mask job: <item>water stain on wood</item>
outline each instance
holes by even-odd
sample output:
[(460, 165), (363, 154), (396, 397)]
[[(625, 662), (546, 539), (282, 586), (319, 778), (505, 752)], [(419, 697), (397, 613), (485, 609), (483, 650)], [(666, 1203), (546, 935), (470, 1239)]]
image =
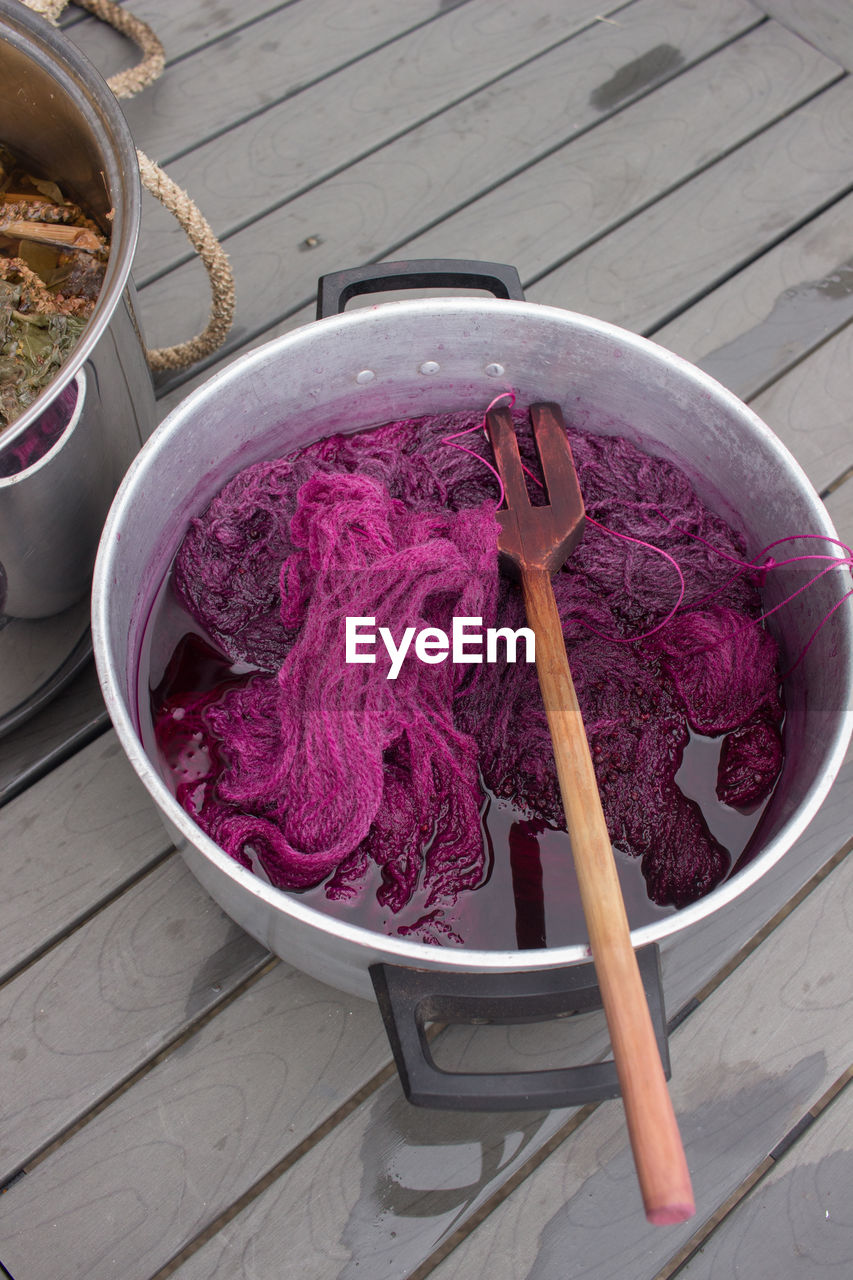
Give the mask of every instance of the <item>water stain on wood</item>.
[(232, 922), (222, 945), (204, 959), (193, 978), (192, 985), (187, 996), (185, 1009), (187, 1021), (191, 1021), (214, 1004), (224, 988), (233, 986), (235, 979), (239, 981), (253, 973), (266, 959), (268, 954), (263, 947)]
[(541, 1144), (543, 1127), (548, 1125), (548, 1113), (533, 1112), (488, 1114), (419, 1110), (400, 1097), (389, 1101), (388, 1091), (380, 1092), (373, 1104), (370, 1123), (366, 1127), (360, 1149), (361, 1190), (339, 1240), (351, 1258), (338, 1274), (336, 1280), (359, 1280), (368, 1264), (373, 1280), (388, 1280), (411, 1273), (423, 1258), (423, 1240), (426, 1233), (439, 1242), (470, 1215), (473, 1206), (492, 1182), (502, 1182), (523, 1151)]
[(610, 110), (684, 65), (685, 59), (681, 52), (671, 44), (663, 43), (652, 48), (642, 55), (625, 64), (590, 94), (589, 103), (599, 111)]
[[(745, 1163), (744, 1151), (772, 1146), (775, 1137), (822, 1091), (828, 1074), (827, 1055), (821, 1050), (808, 1054), (776, 1075), (751, 1058), (715, 1060), (710, 1045), (706, 1073), (693, 1076), (692, 1088), (677, 1109), (697, 1192), (697, 1205), (701, 1216), (720, 1204), (735, 1188)], [(594, 1138), (595, 1130), (582, 1128), (575, 1141), (574, 1153), (568, 1144), (563, 1159), (592, 1170), (584, 1179), (565, 1180), (566, 1199), (540, 1230), (536, 1260), (524, 1272), (525, 1280), (553, 1280), (566, 1256), (572, 1258), (576, 1276), (597, 1274), (602, 1262), (601, 1233), (608, 1232), (610, 1257), (618, 1257), (638, 1231), (639, 1203), (627, 1194), (614, 1200), (614, 1189), (629, 1186), (630, 1150), (625, 1138), (618, 1152), (606, 1147), (606, 1127)], [(668, 1248), (675, 1249), (679, 1241), (689, 1237), (698, 1224), (698, 1219), (671, 1229)], [(644, 1268), (649, 1274), (662, 1263), (652, 1240), (644, 1256)], [(608, 1149), (607, 1163), (595, 1168), (598, 1151)], [(673, 1061), (673, 1078), (680, 1076), (678, 1052)], [(729, 1027), (720, 1035), (732, 1034)]]
[(780, 294), (766, 317), (744, 333), (699, 360), (699, 367), (742, 397), (757, 395), (787, 368), (830, 337), (853, 318), (853, 256), (823, 277), (789, 287)]

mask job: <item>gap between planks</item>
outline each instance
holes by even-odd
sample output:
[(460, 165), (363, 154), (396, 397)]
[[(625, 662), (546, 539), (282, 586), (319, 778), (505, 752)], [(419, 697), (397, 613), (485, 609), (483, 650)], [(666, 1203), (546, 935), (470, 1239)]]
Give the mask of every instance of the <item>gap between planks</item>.
[(75, 729), (66, 737), (59, 740), (42, 755), (35, 757), (11, 778), (5, 786), (0, 786), (0, 807), (6, 805), (40, 781), (61, 764), (108, 732), (112, 726), (107, 712), (95, 719), (87, 721)]
[[(394, 1076), (393, 1063), (389, 1063), (300, 1143), (298, 1147), (269, 1170), (152, 1276), (152, 1280), (165, 1280), (234, 1219), (335, 1128), (382, 1084)], [(408, 1280), (423, 1280), (441, 1262), (571, 1135), (601, 1106), (599, 1101), (579, 1108), (470, 1218), (425, 1259), (423, 1263), (409, 1275)], [(745, 961), (788, 915), (808, 897), (853, 850), (852, 838), (831, 857), (714, 977), (669, 1022), (670, 1031), (682, 1022)], [(442, 1030), (437, 1026), (432, 1029), (431, 1039)]]
[(789, 1131), (768, 1156), (746, 1177), (702, 1227), (655, 1276), (653, 1280), (673, 1280), (724, 1223), (733, 1210), (755, 1189), (759, 1189), (762, 1182), (800, 1137), (806, 1133), (826, 1109), (853, 1080), (853, 1066), (846, 1069)]
[(264, 962), (175, 1037), (160, 1048), (157, 1053), (130, 1074), (87, 1111), (82, 1114), (53, 1140), (38, 1151), (0, 1187), (0, 1195), (57, 1151), (75, 1134), (80, 1131), (143, 1078), (161, 1062), (172, 1054), (281, 962), (277, 956), (268, 956)]
[(853, 466), (850, 466), (823, 489), (819, 495), (822, 500), (824, 500), (841, 487), (846, 482), (853, 479)]
[[(836, 75), (834, 70), (817, 87), (812, 87), (795, 103), (789, 103), (774, 113), (771, 120), (748, 128), (744, 141), (725, 146), (724, 151), (716, 154), (713, 160), (704, 160), (695, 168), (688, 162), (685, 167), (687, 171), (673, 176), (671, 181), (665, 181), (665, 187), (657, 187), (652, 195), (639, 206), (631, 205), (630, 210), (617, 213), (614, 218), (608, 219), (606, 227), (589, 228), (581, 235), (569, 254), (558, 258), (559, 262), (567, 261), (611, 233), (615, 227), (619, 227), (632, 220), (642, 208), (658, 203), (663, 195), (675, 192), (702, 174), (706, 174), (719, 159), (724, 161), (738, 152), (744, 147), (755, 143), (758, 137), (771, 128), (780, 129), (801, 107), (807, 107), (818, 95), (837, 85), (845, 76), (839, 67)], [(226, 356), (232, 355), (238, 347), (245, 349), (247, 343), (263, 335), (269, 336), (270, 330), (297, 313), (308, 303), (311, 295), (307, 294), (295, 302), (254, 326), (248, 319), (242, 325), (242, 330), (223, 351)], [(367, 261), (377, 262), (407, 246), (407, 256), (423, 256), (418, 253), (422, 233), (401, 225), (391, 233), (391, 239), (378, 249), (364, 255)], [(482, 197), (478, 194), (472, 198), (456, 204), (457, 213), (449, 218), (445, 209), (437, 221), (433, 220), (429, 225), (434, 228), (448, 224), (448, 235), (452, 232), (459, 211), (469, 210), (468, 218), (462, 220), (467, 224), (470, 220), (470, 206)], [(176, 376), (161, 388), (164, 393), (172, 392), (195, 375), (197, 371)], [(544, 269), (531, 262), (530, 269), (525, 275), (527, 285), (543, 276)], [(822, 209), (837, 200), (841, 193), (836, 189), (819, 204)], [(815, 215), (816, 209), (813, 203), (799, 222), (805, 221)], [(626, 104), (617, 114), (621, 120), (622, 113), (639, 105), (638, 101)], [(170, 283), (167, 293), (171, 294), (179, 282), (170, 275)], [(533, 171), (527, 165), (518, 171), (524, 176)], [(663, 90), (674, 81), (670, 80), (663, 85), (657, 85), (657, 90)], [(550, 261), (547, 268), (548, 274), (554, 270), (554, 264)], [(428, 247), (432, 247), (432, 238), (427, 234)], [(565, 145), (569, 146), (576, 140), (572, 137)], [(570, 162), (573, 152), (567, 151), (567, 158)], [(815, 198), (819, 201), (822, 194), (815, 193)], [(781, 232), (777, 239), (785, 238)], [(544, 163), (537, 159), (533, 164)], [(509, 255), (505, 252), (502, 256), (506, 259)], [(212, 362), (202, 367), (208, 369)], [(302, 281), (303, 288), (308, 281)], [(716, 277), (712, 285), (719, 281)], [(738, 266), (744, 265), (742, 259)], [(502, 180), (502, 187), (507, 184)]]
[[(166, 69), (175, 71), (124, 108), (133, 134), (166, 166), (280, 109), (305, 91), (315, 89), (349, 69), (440, 22), (453, 41), (453, 29), (460, 21), (474, 26), (498, 7), (489, 0), (463, 0), (447, 8), (431, 0), (408, 0), (408, 4), (373, 3), (356, 16), (345, 0), (317, 0), (281, 7), (219, 34), (213, 39), (170, 59)], [(540, 0), (539, 27), (558, 20)], [(89, 53), (98, 64), (116, 55), (100, 48)], [(607, 0), (607, 12), (619, 12), (628, 0)], [(594, 0), (571, 0), (585, 10), (594, 10)], [(231, 93), (223, 98), (221, 88), (224, 79), (231, 85)], [(594, 21), (592, 13), (583, 12), (580, 21)], [(181, 78), (192, 82), (189, 94), (181, 83)], [(224, 51), (215, 47), (227, 40)], [(536, 31), (531, 18), (529, 30)]]
[[(644, 329), (644, 334), (709, 372), (747, 403), (770, 389), (844, 331), (853, 319), (844, 309), (804, 331), (801, 326), (796, 333), (802, 347), (793, 351), (791, 341), (769, 335), (768, 340), (775, 344), (769, 355), (759, 354), (756, 370), (750, 365), (746, 379), (735, 370), (719, 371), (713, 366), (719, 351), (734, 349), (737, 343), (764, 333), (780, 301), (801, 288), (819, 288), (824, 280), (829, 281), (845, 266), (843, 246), (833, 258), (814, 254), (802, 246), (805, 238), (821, 236), (827, 231), (840, 242), (845, 222), (832, 211), (844, 211), (851, 198), (839, 195), (826, 210), (815, 211), (770, 251), (757, 251), (746, 265), (735, 268), (725, 282), (713, 281), (692, 306), (679, 312), (673, 327), (656, 323)], [(305, 307), (239, 347), (239, 354), (245, 354), (259, 345), (313, 320), (313, 312)], [(728, 304), (739, 308), (741, 330), (726, 328), (720, 341), (705, 351), (701, 338), (702, 326), (713, 327), (717, 322), (717, 311)], [(169, 412), (183, 395), (210, 376), (210, 368), (198, 373), (192, 372), (181, 387), (172, 382), (159, 388), (161, 413)], [(853, 466), (843, 471), (820, 491), (823, 500), (853, 477)], [(763, 310), (754, 314), (742, 304), (742, 296), (758, 290)], [(678, 341), (686, 321), (688, 341)]]
[(124, 895), (157, 871), (164, 863), (177, 855), (175, 848), (171, 846), (164, 850), (118, 885), (89, 909), (77, 916), (17, 966), (9, 969), (0, 977), (0, 990), (19, 978), (85, 925), (94, 919)]
[[(788, 239), (795, 235), (838, 203), (853, 194), (853, 182), (835, 193), (755, 251), (732, 265), (730, 269), (718, 276), (708, 285), (698, 290), (683, 302), (672, 308), (646, 328), (639, 330), (642, 336), (651, 338), (661, 329), (675, 321), (719, 288), (723, 286)], [(845, 321), (795, 358), (785, 367), (784, 371), (769, 378), (767, 382), (755, 388), (750, 398), (760, 395), (782, 376), (811, 355), (845, 327), (849, 321)], [(837, 84), (849, 77), (845, 74), (833, 83)]]
[[(801, 100), (782, 109), (770, 123), (760, 123), (753, 132), (745, 134), (730, 145), (722, 147), (719, 152), (607, 225), (604, 229), (580, 243), (562, 257), (527, 278), (524, 282), (524, 289), (531, 288), (550, 275), (651, 208), (664, 198), (673, 194), (753, 142), (770, 128), (791, 117), (817, 99), (831, 87), (839, 84), (847, 78), (847, 73), (839, 67), (837, 76), (815, 89)], [(685, 302), (654, 322), (651, 332), (677, 318), (680, 313), (696, 304), (704, 294), (724, 283), (731, 276), (748, 266), (749, 262), (772, 248), (853, 190), (852, 184), (839, 193), (835, 193), (821, 206), (811, 211), (796, 225), (787, 229), (774, 240), (769, 240), (749, 259), (739, 262), (726, 274), (716, 278), (714, 284), (689, 297)]]
[[(599, 1101), (582, 1107), (540, 1148), (460, 1227), (451, 1234), (406, 1280), (423, 1280), (461, 1244), (480, 1225), (551, 1155), (602, 1105)], [(853, 838), (842, 846), (736, 954), (699, 992), (668, 1021), (669, 1034), (686, 1020), (770, 935), (853, 851)], [(773, 1164), (772, 1158), (768, 1157), (759, 1167), (761, 1173), (744, 1182), (725, 1207), (727, 1212)], [(689, 1241), (691, 1255), (709, 1232), (703, 1232)], [(823, 1097), (829, 1102), (841, 1086), (837, 1081)], [(674, 1272), (665, 1270), (653, 1280), (668, 1280)], [(679, 1253), (679, 1267), (688, 1259)], [(811, 1109), (817, 1116), (819, 1103)], [(845, 1083), (848, 1072), (841, 1079)], [(716, 1225), (716, 1215), (711, 1221)], [(160, 1280), (159, 1274), (152, 1280)], [(782, 1144), (777, 1144), (777, 1152)]]
[(0, 741), (0, 808), (34, 785), (49, 773), (109, 730), (111, 721), (104, 705), (93, 662), (89, 662), (53, 699)]
[[(174, 1274), (183, 1263), (232, 1221), (248, 1206), (290, 1169), (306, 1154), (330, 1133), (385, 1083), (393, 1078), (396, 1072), (394, 1062), (390, 1061), (354, 1093), (278, 1162), (244, 1192), (225, 1210), (214, 1219), (189, 1243), (153, 1274), (150, 1280), (165, 1280)], [(432, 1040), (439, 1029), (436, 1025), (427, 1035)]]
[[(340, 63), (319, 75), (300, 84), (295, 92), (299, 93), (306, 89), (322, 83), (338, 73), (402, 39), (412, 33), (454, 12), (473, 0), (459, 0), (452, 8), (438, 10), (430, 16), (380, 41), (375, 45)], [(195, 140), (165, 157), (161, 164), (169, 165), (199, 147), (222, 137), (236, 127), (260, 117), (294, 96), (294, 91), (290, 90), (280, 97), (255, 108), (216, 130)], [(230, 36), (234, 32), (227, 32), (204, 45), (173, 59), (176, 64)], [(234, 30), (244, 30), (267, 18), (270, 14), (263, 14)], [(627, 0), (622, 0), (607, 12), (615, 11), (624, 6)], [(291, 8), (299, 0), (291, 0), (290, 4), (282, 5), (282, 9)]]
[[(552, 57), (565, 47), (578, 48), (573, 42), (590, 38), (597, 25), (611, 20), (600, 15), (550, 44), (523, 57), (509, 69), (486, 75), (485, 79), (405, 124), (402, 128), (385, 136), (377, 130), (375, 139), (368, 145), (343, 159), (329, 163), (325, 169), (318, 168), (300, 184), (274, 199), (258, 204), (246, 215), (217, 228), (217, 234), (223, 242), (260, 220), (281, 209), (392, 145), (515, 76), (529, 66)], [(702, 52), (695, 53), (634, 91), (558, 140), (531, 151), (524, 161), (511, 167), (467, 197), (407, 234), (406, 240), (431, 230), (434, 226), (523, 172), (597, 126), (718, 53), (767, 22), (766, 18), (756, 14), (754, 21), (711, 44)], [(187, 250), (159, 267), (153, 267), (135, 280), (140, 291), (192, 260), (194, 255)], [(182, 185), (196, 189), (199, 176), (192, 170), (186, 179), (179, 173), (175, 175)], [(386, 247), (383, 256), (393, 253), (405, 240), (399, 240)], [(182, 156), (202, 150), (204, 144), (183, 151)], [(607, 12), (619, 12), (636, 4), (611, 9)], [(218, 224), (218, 219), (211, 210), (209, 216), (212, 223)], [(246, 122), (239, 122), (232, 128), (241, 128)], [(281, 107), (287, 98), (272, 105)]]

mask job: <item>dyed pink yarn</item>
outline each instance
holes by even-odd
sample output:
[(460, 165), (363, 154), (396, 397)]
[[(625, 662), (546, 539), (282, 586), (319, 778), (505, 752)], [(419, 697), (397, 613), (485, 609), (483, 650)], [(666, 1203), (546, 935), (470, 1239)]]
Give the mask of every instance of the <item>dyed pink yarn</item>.
[[(474, 431), (471, 450), (462, 450), (449, 438), (480, 425), (483, 415), (457, 414), (398, 422), (356, 435), (330, 437), (290, 457), (249, 467), (230, 482), (191, 527), (177, 558), (173, 583), (182, 602), (231, 660), (255, 664), (258, 673), (193, 710), (212, 766), (179, 796), (202, 827), (244, 865), (254, 854), (275, 884), (294, 889), (325, 882), (330, 897), (355, 895), (372, 863), (381, 867), (380, 902), (398, 912), (420, 884), (428, 907), (446, 907), (484, 876), (480, 781), (536, 818), (561, 826), (563, 817), (551, 746), (534, 667), (528, 664), (426, 665), (410, 654), (393, 682), (381, 644), (374, 666), (344, 662), (344, 618), (369, 615), (399, 638), (406, 626), (451, 628), (453, 616), (482, 616), (484, 625), (525, 625), (518, 587), (497, 573), (497, 480), (483, 464), (489, 444)], [(750, 806), (770, 791), (782, 761), (775, 644), (754, 620), (761, 614), (756, 586), (713, 551), (743, 562), (745, 549), (729, 527), (701, 504), (683, 472), (621, 440), (568, 432), (588, 511), (596, 522), (553, 583), (611, 836), (618, 847), (640, 858), (650, 895), (657, 903), (681, 906), (713, 888), (729, 869), (729, 855), (710, 832), (698, 806), (674, 783), (691, 727), (703, 734), (727, 734), (719, 783), (721, 799)], [(539, 467), (525, 415), (516, 413), (522, 459), (535, 477)], [(446, 921), (432, 910), (418, 936), (456, 941)], [(674, 617), (678, 580), (655, 546), (676, 562), (683, 579), (683, 601)]]
[(396, 912), (404, 905), (420, 872), (425, 835), (432, 835), (423, 873), (429, 899), (452, 896), (483, 878), (483, 845), (477, 838), (481, 797), (477, 783), (475, 743), (455, 730), (452, 703), (465, 669), (446, 663), (436, 669), (418, 661), (405, 662), (395, 682), (386, 679), (390, 659), (381, 648), (375, 665), (328, 662), (326, 656), (341, 651), (346, 617), (370, 616), (399, 635), (406, 626), (451, 628), (453, 614), (494, 617), (496, 598), (494, 563), (497, 523), (490, 507), (451, 512), (412, 512), (369, 475), (320, 473), (301, 484), (290, 524), (291, 551), (279, 575), (280, 614), (286, 633), (296, 637), (274, 679), (256, 678), (209, 709), (206, 720), (216, 739), (225, 745), (228, 763), (196, 817), (229, 851), (251, 846), (272, 882), (292, 888), (310, 887), (336, 871), (335, 895), (349, 894), (348, 872), (361, 869), (361, 857), (343, 866), (359, 846), (383, 868), (382, 902)]
[(782, 718), (777, 694), (778, 678), (775, 668), (776, 645), (767, 632), (756, 626), (743, 626), (742, 616), (733, 610), (718, 607), (677, 616), (656, 636), (655, 647), (661, 658), (661, 668), (671, 678), (686, 714), (689, 726), (701, 734), (712, 735), (733, 730), (763, 709), (774, 719)]

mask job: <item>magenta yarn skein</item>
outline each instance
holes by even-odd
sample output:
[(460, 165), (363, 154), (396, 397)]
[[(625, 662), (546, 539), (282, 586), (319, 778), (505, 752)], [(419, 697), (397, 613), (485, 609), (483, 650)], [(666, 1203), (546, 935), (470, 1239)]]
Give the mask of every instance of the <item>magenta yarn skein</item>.
[[(447, 905), (483, 879), (482, 783), (536, 820), (561, 827), (563, 816), (549, 736), (534, 667), (525, 663), (429, 664), (407, 656), (395, 680), (387, 680), (389, 658), (378, 645), (373, 665), (344, 662), (345, 618), (370, 617), (399, 637), (406, 627), (451, 629), (454, 616), (482, 617), (483, 627), (525, 625), (521, 594), (497, 569), (497, 481), (483, 463), (489, 445), (475, 432), (471, 450), (455, 449), (445, 438), (477, 424), (478, 415), (457, 413), (397, 422), (357, 434), (331, 436), (294, 455), (250, 466), (234, 478), (191, 525), (176, 560), (173, 583), (179, 599), (230, 661), (252, 663), (256, 671), (222, 692), (183, 697), (179, 715), (201, 744), (206, 767), (178, 788), (178, 797), (204, 831), (246, 866), (255, 857), (274, 884), (295, 890), (325, 882), (329, 897), (354, 897), (371, 862), (381, 867), (380, 901), (396, 913), (420, 885), (429, 907)], [(724, 736), (717, 790), (723, 803), (754, 806), (770, 792), (782, 762), (777, 646), (759, 622), (758, 573), (732, 575), (729, 557), (743, 562), (746, 549), (733, 529), (701, 503), (683, 471), (625, 441), (568, 429), (590, 523), (579, 546), (555, 580), (555, 592), (611, 837), (618, 848), (640, 859), (649, 894), (657, 904), (682, 906), (713, 889), (729, 869), (729, 854), (711, 833), (697, 803), (681, 794), (675, 779), (690, 732)], [(522, 457), (536, 475), (535, 451), (524, 413), (515, 412)], [(159, 708), (158, 726), (173, 723), (174, 703)]]

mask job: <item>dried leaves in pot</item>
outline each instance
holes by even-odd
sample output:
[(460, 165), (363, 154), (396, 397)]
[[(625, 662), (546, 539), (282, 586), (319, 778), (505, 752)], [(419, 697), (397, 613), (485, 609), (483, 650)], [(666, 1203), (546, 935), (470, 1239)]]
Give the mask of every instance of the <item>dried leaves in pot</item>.
[(0, 143), (0, 432), (15, 421), (52, 380), (75, 346), (95, 306), (104, 277), (109, 249), (108, 241), (95, 222), (52, 181), (35, 176)]

